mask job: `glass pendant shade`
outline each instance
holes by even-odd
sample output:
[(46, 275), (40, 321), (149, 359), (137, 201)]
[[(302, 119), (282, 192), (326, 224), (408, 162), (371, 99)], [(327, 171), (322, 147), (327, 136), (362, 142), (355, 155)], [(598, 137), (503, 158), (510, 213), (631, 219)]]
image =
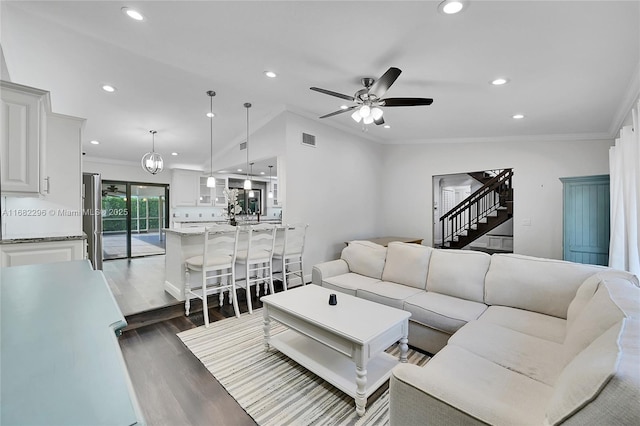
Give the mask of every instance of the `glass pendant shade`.
[(215, 183), (215, 177), (211, 176), (210, 175), (207, 179), (206, 186), (210, 188), (214, 188), (216, 186)]
[(161, 154), (155, 152), (155, 134), (158, 133), (154, 130), (149, 130), (152, 135), (152, 151), (147, 153), (142, 157), (141, 162), (142, 168), (153, 175), (162, 172), (164, 164)]
[(269, 191), (268, 193), (268, 197), (269, 199), (273, 199), (274, 193), (273, 195), (273, 191)]
[(367, 105), (363, 105), (360, 109), (359, 111), (360, 115), (363, 119), (369, 116), (371, 112), (371, 108)]
[(364, 124), (369, 124), (373, 123), (374, 119), (371, 115), (369, 115), (362, 119)]
[(244, 181), (243, 188), (246, 190), (250, 190), (252, 189), (252, 185), (251, 180), (247, 179)]
[(360, 115), (360, 111), (358, 110), (356, 110), (351, 116), (353, 120), (357, 122), (358, 123), (362, 120), (362, 116)]
[(253, 190), (251, 190), (248, 195), (250, 198), (256, 197), (255, 196), (255, 194)]
[(383, 113), (382, 109), (378, 108), (379, 107), (375, 107), (371, 109), (371, 116), (372, 116), (374, 120), (378, 120), (382, 117)]

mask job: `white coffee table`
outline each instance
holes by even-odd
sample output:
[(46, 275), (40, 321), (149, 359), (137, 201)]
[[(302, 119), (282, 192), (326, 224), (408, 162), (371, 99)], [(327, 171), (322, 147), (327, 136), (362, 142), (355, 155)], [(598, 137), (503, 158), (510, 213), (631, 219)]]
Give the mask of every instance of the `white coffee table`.
[[(409, 312), (343, 294), (337, 293), (337, 305), (328, 305), (329, 296), (332, 292), (319, 286), (311, 284), (275, 294), (262, 297), (264, 321), (264, 338), (265, 352), (273, 347), (355, 399), (357, 415), (362, 416), (365, 412), (367, 398), (381, 386), (390, 376), (392, 368), (400, 362), (407, 362)], [(274, 336), (269, 335), (271, 320), (276, 320), (289, 329)], [(384, 352), (390, 346), (399, 340), (401, 352), (399, 359)]]

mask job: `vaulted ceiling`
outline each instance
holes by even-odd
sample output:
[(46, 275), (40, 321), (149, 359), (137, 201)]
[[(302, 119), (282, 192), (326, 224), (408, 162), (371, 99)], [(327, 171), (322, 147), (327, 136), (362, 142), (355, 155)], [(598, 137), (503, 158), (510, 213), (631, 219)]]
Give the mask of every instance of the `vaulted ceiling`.
[[(43, 1), (1, 1), (1, 25), (0, 41), (11, 80), (50, 91), (54, 112), (87, 118), (82, 144), (87, 156), (137, 162), (151, 146), (150, 129), (157, 130), (156, 147), (172, 165), (203, 167), (209, 154), (209, 97), (204, 92), (215, 89), (213, 126), (216, 150), (242, 141), (246, 131), (244, 102), (251, 102), (250, 126), (253, 130), (286, 110), (315, 119), (350, 102), (308, 90), (313, 85), (352, 96), (361, 86), (361, 77), (380, 77), (391, 65), (404, 71), (386, 94), (391, 97), (433, 97), (432, 106), (386, 108), (384, 118), (391, 128), (369, 125), (365, 130), (345, 113), (321, 121), (380, 143), (412, 143), (455, 140), (611, 138), (638, 96), (640, 52), (640, 1), (469, 1), (466, 10), (453, 16), (439, 13), (437, 1)], [(132, 20), (120, 10), (126, 6), (139, 10), (146, 18), (140, 22)], [(499, 87), (489, 83), (499, 76), (510, 81)], [(113, 94), (102, 91), (103, 83), (117, 87)], [(276, 79), (264, 76), (266, 69), (278, 73)], [(517, 121), (511, 117), (519, 112), (526, 117)]]

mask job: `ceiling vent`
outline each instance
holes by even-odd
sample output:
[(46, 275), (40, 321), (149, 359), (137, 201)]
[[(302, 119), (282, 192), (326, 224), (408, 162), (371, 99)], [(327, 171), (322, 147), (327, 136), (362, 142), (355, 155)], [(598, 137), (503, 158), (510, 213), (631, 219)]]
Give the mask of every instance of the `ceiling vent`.
[(312, 147), (316, 147), (316, 137), (313, 135), (305, 133), (302, 133), (302, 144), (308, 146)]
[(245, 150), (247, 147), (247, 142), (245, 141), (246, 142), (242, 142), (240, 145), (240, 150)]

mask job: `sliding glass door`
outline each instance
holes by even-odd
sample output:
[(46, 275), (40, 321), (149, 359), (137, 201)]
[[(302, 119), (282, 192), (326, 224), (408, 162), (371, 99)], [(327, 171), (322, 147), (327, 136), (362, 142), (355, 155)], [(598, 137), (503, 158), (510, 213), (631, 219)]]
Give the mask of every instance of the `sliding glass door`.
[(143, 256), (165, 254), (165, 239), (162, 229), (168, 226), (168, 185), (103, 180), (102, 187), (103, 259), (129, 258)]

